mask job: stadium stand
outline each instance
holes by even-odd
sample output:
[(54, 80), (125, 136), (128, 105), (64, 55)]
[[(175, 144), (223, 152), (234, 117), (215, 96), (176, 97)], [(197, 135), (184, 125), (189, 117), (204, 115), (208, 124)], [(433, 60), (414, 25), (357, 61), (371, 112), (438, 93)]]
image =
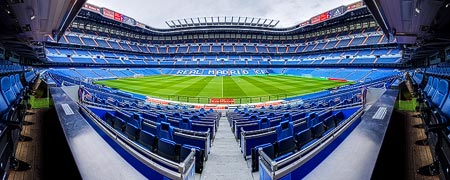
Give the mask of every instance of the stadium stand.
[[(446, 29), (421, 23), (421, 32), (410, 32), (387, 21), (385, 14), (377, 5), (396, 7), (394, 3), (365, 0), (337, 7), (291, 27), (277, 28), (278, 20), (242, 17), (195, 18), (167, 21), (168, 28), (154, 28), (105, 7), (98, 7), (81, 0), (62, 5), (65, 1), (50, 3), (52, 7), (60, 7), (64, 16), (49, 10), (54, 17), (32, 17), (22, 21), (23, 16), (14, 16), (24, 2), (6, 2), (0, 4), (6, 11), (0, 13), (2, 27), (0, 45), (0, 176), (6, 180), (10, 173), (32, 168), (28, 163), (20, 160), (16, 153), (19, 142), (31, 140), (21, 132), (28, 124), (24, 118), (34, 114), (27, 112), (36, 89), (52, 102), (53, 117), (58, 119), (65, 139), (82, 179), (122, 179), (125, 172), (132, 179), (241, 179), (243, 173), (254, 179), (377, 179), (377, 161), (385, 137), (396, 100), (404, 100), (402, 92), (408, 83), (412, 84), (412, 94), (417, 98), (419, 118), (423, 121), (426, 138), (423, 143), (430, 146), (432, 164), (420, 168), (417, 172), (448, 179), (450, 174), (447, 170), (450, 166), (450, 88), (450, 48), (444, 42), (433, 42), (431, 33)], [(360, 141), (348, 161), (336, 163), (336, 154), (342, 154), (342, 149), (359, 140), (352, 137), (352, 132), (374, 136), (369, 143)], [(199, 89), (192, 90), (181, 86), (205, 88), (208, 83), (221, 86), (221, 98), (199, 96)], [(126, 81), (138, 88), (114, 87), (112, 83)], [(329, 82), (331, 86), (315, 87), (313, 81)], [(240, 89), (245, 96), (223, 95)], [(108, 156), (108, 161), (91, 154), (101, 152)], [(253, 96), (245, 92), (265, 92), (267, 96)], [(341, 173), (349, 169), (358, 171), (355, 176)], [(417, 47), (431, 42), (426, 52)], [(162, 81), (157, 83), (140, 81), (147, 78)], [(415, 6), (417, 14), (409, 17), (416, 19), (422, 9)], [(323, 170), (323, 162), (334, 165)], [(180, 88), (173, 92), (167, 92), (171, 86)], [(357, 164), (353, 158), (359, 158), (365, 165)], [(378, 122), (375, 130), (366, 126)], [(439, 10), (439, 18), (449, 15)], [(38, 23), (42, 26), (42, 31), (35, 28)], [(100, 82), (113, 82), (108, 86)], [(414, 11), (402, 8), (402, 12)], [(182, 91), (189, 95), (178, 95)], [(244, 82), (250, 85), (244, 89)], [(150, 93), (144, 92), (148, 86)], [(297, 93), (289, 93), (295, 88)], [(92, 144), (79, 146), (87, 142)]]

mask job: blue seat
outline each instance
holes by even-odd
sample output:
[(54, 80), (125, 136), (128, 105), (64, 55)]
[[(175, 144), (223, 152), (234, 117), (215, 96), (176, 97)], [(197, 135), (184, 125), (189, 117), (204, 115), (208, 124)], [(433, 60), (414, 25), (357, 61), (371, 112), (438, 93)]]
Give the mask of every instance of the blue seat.
[(267, 118), (271, 118), (275, 117), (275, 113), (271, 112), (267, 115)]
[(325, 131), (325, 128), (323, 122), (321, 122), (311, 127), (311, 130), (313, 134), (314, 139), (315, 138), (320, 138)]
[(251, 115), (248, 119), (249, 120), (257, 120), (258, 118), (259, 117), (255, 115)]
[(257, 146), (251, 150), (252, 166), (252, 172), (258, 171), (259, 169), (259, 151), (257, 151), (261, 148), (267, 156), (274, 160), (275, 156), (275, 150), (273, 145), (271, 144), (273, 143), (266, 143)]
[(181, 146), (175, 143), (174, 141), (163, 138), (159, 138), (161, 139), (158, 139), (157, 148), (157, 154), (167, 159), (171, 160), (175, 162), (179, 162), (180, 158), (180, 152)]
[(311, 144), (315, 142), (316, 141), (312, 141), (316, 138), (313, 137), (313, 133), (312, 133), (311, 129), (306, 129), (302, 131), (298, 133), (297, 132), (295, 139), (296, 137), (297, 144), (300, 150), (305, 148)]
[(167, 122), (168, 118), (166, 115), (161, 113), (160, 115), (159, 113), (156, 119), (156, 120), (158, 123), (163, 122)]
[(430, 76), (429, 75), (427, 82), (427, 83), (423, 91), (425, 93), (427, 93), (429, 91), (433, 84), (434, 77)]
[(444, 101), (448, 94), (449, 90), (449, 84), (447, 80), (443, 79), (440, 80), (435, 93), (432, 98), (432, 103), (435, 107), (440, 108), (441, 108), (444, 103)]
[(162, 122), (157, 124), (156, 134), (158, 138), (162, 138), (170, 140), (173, 140), (173, 128), (169, 123), (165, 122)]
[(284, 113), (286, 114), (283, 114), (282, 118), (281, 116), (281, 121), (292, 121), (292, 115), (289, 113)]
[(316, 113), (312, 113), (310, 114), (309, 115), (307, 121), (307, 127), (309, 128), (313, 126), (318, 123), (318, 117)]
[(337, 126), (342, 123), (344, 119), (345, 119), (344, 114), (341, 110), (340, 112), (336, 113), (334, 116), (336, 126)]
[(280, 140), (294, 135), (293, 130), (293, 122), (285, 121), (284, 121), (280, 123), (281, 124), (277, 126), (276, 130), (277, 136), (277, 140)]
[(176, 113), (173, 113), (172, 117), (177, 118), (181, 118), (182, 117), (180, 113), (178, 112), (174, 112)]
[(196, 150), (195, 151), (195, 172), (197, 173), (201, 173), (203, 169), (204, 160), (205, 154), (204, 155), (204, 150), (196, 146), (193, 146), (185, 144), (181, 146), (180, 154), (181, 158), (180, 161), (184, 161), (187, 156), (191, 153), (192, 149)]
[(290, 137), (287, 137), (277, 141), (276, 146), (277, 144), (276, 153), (276, 157), (280, 157), (288, 153), (290, 153), (294, 152), (297, 148), (295, 140), (293, 136), (288, 136)]
[(323, 122), (327, 130), (332, 129), (330, 128), (334, 128), (336, 127), (335, 116), (330, 116), (326, 118)]
[(20, 96), (21, 92), (21, 91), (16, 84), (15, 76), (14, 75), (10, 75), (9, 77), (10, 79), (10, 83), (13, 91), (15, 92), (16, 96)]
[(200, 119), (201, 118), (197, 115), (192, 115), (192, 117), (191, 115), (189, 119), (193, 121), (199, 121)]
[[(450, 122), (450, 96), (447, 96), (447, 97), (444, 102), (440, 110), (438, 111), (440, 116), (440, 121), (442, 121), (438, 123), (448, 123), (449, 120)], [(450, 126), (447, 126), (447, 129), (450, 130)]]
[(270, 126), (270, 119), (268, 118), (262, 118), (258, 121), (259, 129), (269, 128)]
[(141, 117), (139, 114), (134, 113), (131, 119), (130, 117), (125, 125), (125, 133), (129, 139), (136, 140), (138, 137), (141, 127), (142, 118)]
[(192, 121), (187, 118), (182, 118), (179, 122), (179, 128), (184, 129), (191, 130), (192, 128)]
[(429, 98), (432, 98), (433, 97), (435, 93), (437, 88), (438, 88), (439, 80), (439, 78), (433, 78), (433, 83), (431, 87), (427, 93), (426, 92), (426, 96)]
[(146, 131), (142, 131), (139, 133), (139, 137), (137, 141), (145, 147), (149, 149), (149, 150), (153, 152), (155, 150), (157, 143), (158, 138), (154, 135)]
[(20, 75), (18, 74), (16, 74), (15, 77), (16, 84), (19, 89), (19, 90), (23, 90), (24, 88), (24, 87), (20, 79)]
[(6, 100), (7, 104), (11, 106), (15, 104), (16, 99), (17, 95), (12, 89), (10, 82), (10, 78), (6, 76), (1, 78), (1, 92), (3, 96), (4, 99)]

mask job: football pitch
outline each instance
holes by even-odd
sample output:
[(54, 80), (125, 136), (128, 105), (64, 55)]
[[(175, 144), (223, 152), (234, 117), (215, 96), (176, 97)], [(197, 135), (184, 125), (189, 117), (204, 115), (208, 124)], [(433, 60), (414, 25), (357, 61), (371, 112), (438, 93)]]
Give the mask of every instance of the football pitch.
[(234, 98), (236, 104), (247, 103), (262, 102), (281, 99), (315, 92), (348, 84), (351, 82), (345, 82), (333, 81), (326, 79), (279, 75), (257, 76), (177, 76), (159, 75), (157, 76), (151, 76), (135, 78), (128, 78), (109, 80), (97, 81), (96, 84), (101, 84), (113, 88), (157, 98), (184, 102), (201, 103), (209, 103), (210, 98)]

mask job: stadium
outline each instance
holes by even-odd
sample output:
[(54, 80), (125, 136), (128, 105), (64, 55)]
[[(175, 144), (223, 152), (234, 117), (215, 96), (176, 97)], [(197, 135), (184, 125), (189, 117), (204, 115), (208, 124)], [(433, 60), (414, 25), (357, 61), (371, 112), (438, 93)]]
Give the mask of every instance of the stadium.
[(450, 179), (450, 100), (449, 89), (450, 65), (449, 0), (366, 0), (341, 5), (307, 18), (302, 22), (280, 28), (280, 20), (243, 16), (224, 16), (186, 17), (165, 21), (166, 27), (160, 28), (138, 21), (142, 17), (133, 17), (109, 7), (104, 7), (82, 0), (28, 0), (22, 1), (2, 0), (0, 4), (0, 114), (0, 176), (4, 179), (245, 179)]

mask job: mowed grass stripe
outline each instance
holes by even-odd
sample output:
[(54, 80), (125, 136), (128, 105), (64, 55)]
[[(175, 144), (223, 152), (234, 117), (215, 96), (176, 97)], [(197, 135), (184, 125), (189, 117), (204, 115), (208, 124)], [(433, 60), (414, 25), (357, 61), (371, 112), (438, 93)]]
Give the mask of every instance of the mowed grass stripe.
[[(247, 96), (256, 96), (265, 95), (268, 93), (259, 87), (254, 85), (249, 82), (246, 81), (241, 78), (243, 77), (236, 76), (234, 77), (226, 77), (224, 78), (228, 79), (232, 78), (241, 89), (244, 90)], [(240, 96), (238, 97), (242, 97), (244, 96)]]
[(324, 89), (330, 88), (347, 84), (351, 84), (349, 83), (332, 81), (328, 80), (318, 79), (311, 78), (297, 77), (292, 78), (288, 76), (281, 76), (283, 77), (277, 76), (271, 76), (267, 77), (272, 81), (288, 85), (290, 86), (294, 89), (300, 88), (302, 90), (294, 90), (294, 92), (301, 92), (305, 90), (303, 89), (310, 88), (317, 88), (321, 87)]
[[(171, 83), (164, 86), (160, 89), (156, 90), (155, 93), (174, 95), (180, 95), (176, 93), (180, 90), (194, 83), (200, 79), (200, 77), (198, 76), (180, 76), (180, 78), (178, 78), (174, 81), (170, 82)], [(181, 78), (184, 77), (186, 78)]]
[(223, 85), (223, 97), (244, 97), (248, 95), (240, 88), (240, 87), (236, 82), (234, 77), (221, 77), (224, 78)]
[(222, 79), (224, 77), (211, 77), (211, 80), (205, 85), (201, 91), (199, 91), (199, 95), (197, 96), (208, 97), (212, 97), (217, 98), (222, 97), (222, 86), (223, 88)]
[(213, 78), (214, 77), (200, 76), (200, 79), (199, 79), (194, 83), (184, 88), (177, 92), (177, 94), (179, 94), (187, 96), (198, 96), (200, 93)]
[(267, 83), (256, 80), (258, 77), (252, 76), (254, 77), (248, 76), (243, 76), (240, 78), (265, 91), (268, 94), (284, 94), (285, 92), (284, 90)]

